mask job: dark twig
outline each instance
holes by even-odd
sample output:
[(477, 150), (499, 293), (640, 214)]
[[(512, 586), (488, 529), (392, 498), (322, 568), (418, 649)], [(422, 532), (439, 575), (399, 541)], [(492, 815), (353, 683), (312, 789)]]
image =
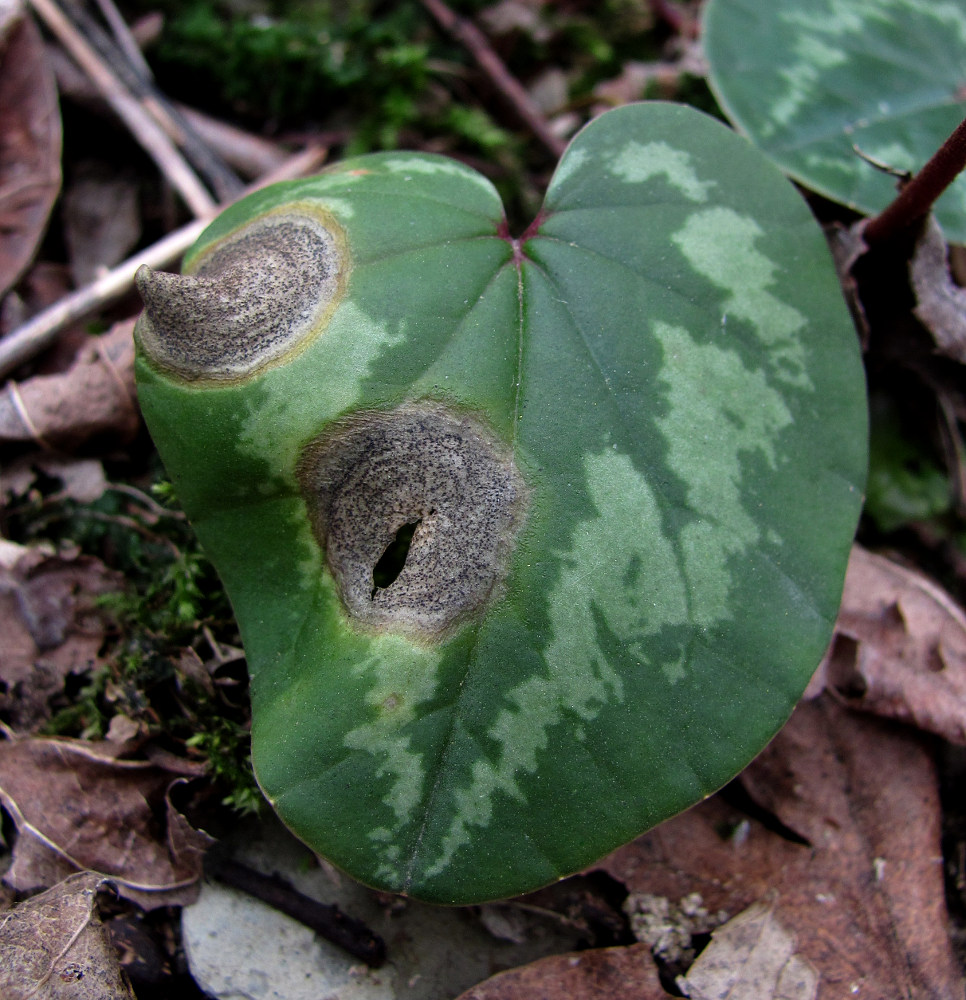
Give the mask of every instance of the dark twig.
[(211, 873), (215, 878), (256, 898), (309, 927), (318, 934), (372, 967), (379, 967), (385, 962), (385, 942), (363, 922), (345, 914), (335, 905), (321, 903), (301, 893), (286, 881), (276, 876), (267, 876), (230, 859), (220, 857), (211, 864)]
[(511, 106), (522, 121), (555, 157), (560, 157), (567, 143), (555, 134), (537, 106), (525, 89), (511, 73), (495, 51), (483, 33), (471, 22), (457, 15), (441, 0), (422, 0), (423, 4), (444, 30), (468, 49), (493, 85)]
[(863, 238), (869, 246), (881, 243), (908, 232), (926, 216), (935, 202), (966, 165), (966, 119), (964, 119), (942, 146), (916, 175), (905, 185), (892, 203), (881, 213), (866, 224), (863, 230)]
[(856, 143), (852, 143), (852, 150), (858, 157), (880, 172), (888, 174), (897, 180), (897, 187), (901, 188), (912, 179), (913, 174), (909, 171), (897, 168), (865, 152)]
[(85, 72), (140, 144), (157, 163), (162, 173), (182, 197), (185, 203), (198, 218), (211, 213), (217, 208), (215, 201), (165, 133), (124, 86), (114, 71), (80, 33), (54, 0), (29, 0), (29, 4), (45, 25), (57, 38), (80, 68)]
[[(204, 143), (243, 177), (256, 178), (278, 167), (286, 158), (285, 148), (279, 143), (251, 133), (182, 104), (175, 104), (176, 109), (185, 117)], [(109, 110), (96, 87), (60, 46), (50, 42), (45, 53), (54, 71), (58, 89), (62, 97), (66, 96), (99, 114), (107, 114)]]
[[(114, 12), (111, 22), (115, 32), (123, 31), (126, 43), (122, 43), (103, 29), (78, 0), (62, 0), (62, 8), (76, 28), (114, 71), (123, 84), (183, 152), (186, 158), (211, 187), (220, 202), (237, 197), (243, 188), (243, 183), (225, 162), (200, 139), (188, 121), (158, 88), (133, 39), (110, 0), (100, 0), (101, 8)], [(139, 54), (136, 58), (130, 54), (132, 48)]]
[(143, 79), (150, 79), (152, 75), (150, 69), (134, 36), (120, 12), (112, 0), (95, 0), (102, 16), (110, 28), (115, 41), (124, 54), (125, 59), (138, 73)]

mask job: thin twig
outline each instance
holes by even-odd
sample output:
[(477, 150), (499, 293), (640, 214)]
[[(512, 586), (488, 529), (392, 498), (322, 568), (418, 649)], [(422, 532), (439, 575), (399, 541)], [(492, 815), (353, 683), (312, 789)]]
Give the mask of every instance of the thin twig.
[[(248, 178), (256, 178), (278, 167), (289, 155), (280, 144), (242, 129), (182, 104), (174, 104), (205, 144), (238, 172)], [(98, 113), (109, 113), (109, 109), (97, 89), (60, 47), (51, 43), (47, 48), (47, 59), (52, 65), (60, 94), (85, 105)]]
[(149, 153), (195, 215), (201, 217), (211, 214), (216, 209), (216, 203), (164, 132), (125, 88), (112, 70), (78, 32), (53, 0), (29, 0), (32, 7), (89, 77), (145, 150)]
[(118, 482), (109, 482), (107, 488), (112, 491), (124, 494), (134, 499), (149, 511), (155, 515), (156, 519), (167, 518), (182, 521), (187, 520), (186, 515), (180, 510), (167, 508), (160, 504), (147, 494), (130, 484)]
[[(134, 284), (134, 274), (143, 264), (157, 270), (172, 266), (195, 241), (207, 225), (209, 219), (197, 219), (123, 262), (89, 285), (63, 298), (0, 340), (0, 379), (49, 345), (65, 327), (84, 318), (130, 291)], [(316, 171), (325, 160), (327, 150), (315, 146), (292, 156), (277, 169), (246, 189), (245, 194), (272, 183), (305, 175)]]
[(326, 939), (376, 969), (384, 963), (386, 954), (384, 941), (362, 921), (344, 914), (336, 905), (322, 903), (303, 894), (286, 881), (276, 876), (267, 876), (230, 859), (222, 858), (211, 863), (212, 874), (219, 880), (258, 899), (307, 926)]
[(121, 297), (133, 287), (135, 273), (140, 266), (146, 265), (154, 269), (169, 267), (190, 247), (207, 226), (209, 218), (197, 219), (123, 262), (90, 284), (64, 297), (0, 340), (0, 378), (5, 376), (50, 344), (65, 327), (90, 315), (99, 308)]
[(180, 556), (180, 551), (175, 543), (165, 536), (158, 535), (136, 519), (127, 515), (115, 514), (107, 514), (87, 506), (79, 506), (70, 512), (48, 519), (47, 524), (54, 523), (72, 518), (85, 519), (105, 524), (119, 526), (142, 537), (150, 542), (168, 550), (176, 557)]
[[(237, 196), (243, 187), (242, 182), (222, 160), (199, 138), (190, 125), (155, 84), (151, 71), (141, 56), (135, 41), (115, 8), (111, 19), (116, 31), (126, 33), (126, 45), (119, 45), (76, 0), (62, 0), (64, 13), (100, 56), (105, 65), (110, 66), (124, 88), (137, 99), (141, 107), (182, 151), (187, 159), (213, 189), (220, 202)], [(102, 9), (112, 10), (111, 0), (99, 0)], [(130, 54), (131, 48), (139, 54), (135, 59)]]
[(881, 213), (866, 224), (862, 234), (867, 245), (881, 243), (908, 232), (926, 216), (939, 197), (966, 166), (966, 119), (964, 119), (940, 148), (902, 190), (893, 202)]
[(244, 130), (228, 122), (210, 116), (185, 105), (175, 104), (174, 106), (208, 147), (217, 152), (220, 157), (240, 174), (248, 178), (255, 178), (278, 168), (289, 155), (283, 146), (271, 140)]
[(858, 157), (878, 171), (887, 174), (896, 179), (900, 187), (908, 183), (914, 175), (909, 171), (897, 168), (881, 160), (862, 150), (860, 146), (856, 143), (852, 143), (851, 149)]
[(471, 22), (459, 16), (441, 0), (422, 0), (423, 5), (449, 34), (468, 49), (493, 85), (513, 108), (518, 116), (551, 153), (556, 157), (560, 156), (566, 147), (566, 142), (554, 133), (538, 107), (525, 89), (510, 72), (482, 32)]
[(150, 79), (152, 75), (149, 67), (136, 40), (123, 17), (112, 0), (96, 0), (98, 8), (110, 28), (115, 40), (131, 66), (137, 70), (144, 79)]

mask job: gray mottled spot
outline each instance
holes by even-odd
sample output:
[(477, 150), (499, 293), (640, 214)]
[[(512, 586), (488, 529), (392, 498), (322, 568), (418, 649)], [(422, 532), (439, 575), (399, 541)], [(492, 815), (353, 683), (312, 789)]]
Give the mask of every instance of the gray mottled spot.
[(298, 203), (257, 218), (217, 242), (195, 261), (191, 274), (177, 275), (140, 268), (136, 280), (145, 308), (136, 330), (141, 347), (155, 364), (188, 381), (234, 382), (286, 359), (309, 342), (324, 326), (343, 290), (347, 262), (344, 237), (338, 224), (323, 210), (307, 203)]
[(645, 144), (631, 140), (611, 163), (609, 168), (611, 173), (629, 183), (644, 183), (656, 176), (662, 176), (687, 199), (694, 202), (707, 201), (709, 189), (717, 185), (711, 180), (701, 181), (695, 172), (690, 154), (685, 150), (677, 149), (662, 141), (652, 141)]
[[(438, 641), (493, 600), (505, 575), (511, 547), (523, 519), (526, 489), (508, 451), (476, 419), (432, 403), (406, 404), (391, 411), (362, 411), (328, 429), (305, 449), (299, 468), (299, 478), (316, 534), (350, 620), (364, 630), (394, 632), (425, 641)], [(403, 525), (418, 522), (401, 573), (383, 589), (374, 584), (373, 569)]]

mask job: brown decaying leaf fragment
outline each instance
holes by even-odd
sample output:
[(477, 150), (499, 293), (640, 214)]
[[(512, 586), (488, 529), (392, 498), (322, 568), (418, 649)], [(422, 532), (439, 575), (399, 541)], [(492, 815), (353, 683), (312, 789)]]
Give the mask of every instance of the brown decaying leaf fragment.
[(34, 23), (25, 16), (11, 26), (5, 38), (0, 39), (0, 295), (7, 291), (19, 278), (29, 264), (44, 233), (49, 214), (60, 188), (61, 126), (54, 75), (46, 61), (43, 41)]
[(773, 901), (756, 903), (712, 932), (712, 939), (679, 983), (690, 1000), (721, 1000), (725, 998), (749, 997), (758, 1000), (815, 1000), (820, 976), (814, 966), (795, 952), (795, 937), (776, 920)]
[(133, 318), (116, 324), (104, 335), (90, 337), (67, 372), (55, 375), (36, 376), (19, 383), (9, 382), (0, 392), (0, 441), (34, 441), (45, 447), (73, 448), (96, 436), (109, 437), (114, 443), (131, 441), (139, 428), (140, 417), (136, 402), (134, 374)]
[(629, 60), (623, 63), (620, 73), (614, 77), (596, 84), (593, 90), (595, 101), (591, 111), (594, 116), (601, 114), (609, 108), (645, 99), (653, 87), (661, 100), (673, 100), (677, 98), (687, 77), (702, 78), (707, 76), (707, 62), (700, 43), (682, 40), (672, 59), (644, 62)]
[(54, 884), (71, 872), (88, 869), (110, 876), (121, 894), (146, 909), (167, 905), (185, 905), (195, 899), (204, 854), (212, 839), (191, 827), (171, 802), (172, 772), (147, 761), (117, 760), (118, 747), (105, 743), (44, 739), (24, 739), (0, 743), (0, 801), (15, 823), (19, 834), (13, 849), (13, 862), (3, 882), (22, 892)]
[[(102, 462), (95, 458), (76, 458), (51, 452), (33, 452), (4, 463), (0, 469), (0, 505), (16, 504), (46, 479), (59, 481), (62, 485), (55, 494), (44, 498), (48, 503), (65, 499), (74, 500), (81, 504), (92, 504), (104, 494), (109, 485)], [(31, 547), (11, 543), (20, 554), (37, 550), (37, 546)], [(0, 559), (1, 563), (9, 568), (14, 564), (7, 560)], [(47, 554), (53, 554), (52, 546)]]
[(116, 165), (94, 160), (83, 160), (70, 171), (70, 180), (65, 183), (62, 211), (65, 241), (68, 249), (71, 273), (75, 287), (82, 287), (92, 282), (127, 257), (136, 246), (141, 236), (141, 221), (138, 200), (138, 177), (132, 170), (118, 170)]
[(120, 969), (115, 949), (97, 911), (97, 892), (111, 886), (101, 875), (85, 872), (70, 877), (53, 888), (18, 905), (0, 917), (0, 994), (6, 1000), (134, 1000), (134, 996)]
[(22, 731), (34, 729), (50, 717), (49, 698), (62, 690), (69, 673), (81, 674), (95, 665), (109, 624), (95, 603), (98, 596), (123, 589), (123, 578), (90, 556), (65, 557), (48, 554), (36, 549), (23, 550), (11, 567), (0, 564), (0, 704), (10, 723)]
[(501, 973), (488, 979), (460, 995), (459, 1000), (536, 1000), (544, 998), (566, 998), (570, 1000), (616, 1000), (621, 997), (636, 1000), (665, 1000), (669, 996), (660, 985), (655, 965), (647, 945), (638, 945), (591, 950), (548, 957), (521, 967)]
[(907, 722), (959, 744), (966, 743), (966, 615), (945, 591), (918, 572), (856, 546), (852, 549), (834, 641), (807, 694), (828, 687), (854, 707)]
[(836, 222), (827, 227), (825, 232), (844, 294), (858, 332), (863, 350), (867, 347), (871, 333), (867, 315), (860, 296), (858, 283), (853, 270), (860, 259), (869, 249), (863, 238), (863, 230), (867, 220), (863, 219), (848, 228)]
[(918, 241), (909, 266), (911, 280), (917, 303), (914, 309), (915, 316), (931, 333), (940, 352), (960, 362), (966, 362), (966, 291), (954, 282), (949, 272), (947, 244), (939, 224), (930, 214), (922, 235)]
[(598, 864), (633, 892), (646, 892), (676, 900), (699, 892), (707, 909), (735, 914), (754, 903), (775, 896), (775, 918), (796, 937), (798, 952), (820, 975), (818, 1000), (858, 996), (878, 1000), (963, 1000), (963, 982), (949, 942), (940, 847), (940, 809), (935, 768), (923, 736), (893, 722), (853, 713), (827, 696), (800, 705), (789, 723), (739, 780), (758, 807), (808, 842), (801, 844), (770, 830), (717, 795), (628, 845)]

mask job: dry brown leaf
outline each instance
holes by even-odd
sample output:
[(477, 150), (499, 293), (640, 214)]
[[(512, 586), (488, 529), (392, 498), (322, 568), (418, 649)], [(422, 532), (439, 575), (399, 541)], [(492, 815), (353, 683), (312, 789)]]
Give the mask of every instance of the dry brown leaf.
[(629, 60), (624, 62), (618, 75), (595, 85), (592, 93), (596, 100), (591, 113), (597, 115), (612, 107), (644, 99), (648, 91), (654, 88), (662, 99), (672, 100), (679, 94), (685, 77), (706, 77), (708, 72), (707, 62), (700, 45), (689, 43), (683, 46), (675, 59), (646, 62)]
[(930, 332), (940, 352), (960, 362), (966, 362), (966, 291), (954, 282), (949, 271), (947, 243), (936, 219), (930, 215), (924, 231), (917, 244), (909, 266), (912, 286), (917, 302), (913, 311), (916, 317)]
[(480, 12), (480, 22), (490, 36), (501, 37), (519, 32), (538, 43), (546, 43), (553, 35), (553, 27), (547, 24), (542, 12), (543, 3), (530, 0), (500, 0), (496, 4), (489, 5)]
[(102, 496), (109, 486), (102, 462), (92, 458), (76, 458), (49, 452), (40, 452), (20, 457), (0, 467), (0, 504), (9, 505), (18, 498), (25, 498), (41, 477), (59, 480), (63, 488), (56, 493), (56, 500), (72, 499), (81, 504), (91, 504)]
[(594, 87), (593, 95), (600, 104), (600, 112), (608, 108), (642, 100), (648, 88), (655, 84), (660, 91), (674, 87), (679, 81), (681, 74), (680, 69), (672, 62), (645, 62), (629, 60), (622, 65), (621, 71), (617, 76), (599, 83)]
[(23, 6), (20, 0), (0, 0), (0, 40), (4, 39), (9, 29), (23, 16)]
[(0, 397), (0, 441), (34, 441), (45, 446), (55, 445), (65, 449), (75, 447), (95, 436), (102, 436), (123, 442), (131, 440), (138, 430), (140, 418), (136, 402), (133, 371), (134, 353), (132, 333), (134, 323), (133, 319), (116, 324), (104, 335), (90, 337), (67, 372), (54, 375), (39, 375), (19, 383), (8, 382)]
[(130, 171), (118, 171), (117, 165), (86, 160), (71, 169), (64, 193), (62, 215), (72, 277), (77, 287), (83, 287), (126, 258), (137, 244), (141, 234), (137, 179)]
[(966, 615), (947, 593), (921, 574), (854, 545), (850, 559), (834, 641), (810, 689), (811, 693), (827, 686), (854, 707), (906, 722), (960, 744), (966, 743)]
[(121, 972), (115, 949), (97, 911), (97, 892), (109, 884), (101, 875), (80, 872), (51, 889), (16, 906), (0, 918), (0, 951), (4, 959), (0, 966), (0, 995), (7, 1000), (135, 1000)]
[(775, 917), (796, 935), (799, 952), (820, 974), (819, 1000), (837, 1000), (851, 996), (889, 1000), (897, 995), (911, 1000), (963, 1000), (963, 983), (949, 943), (940, 846), (940, 808), (935, 770), (927, 743), (920, 734), (891, 722), (848, 711), (826, 695), (799, 706), (788, 725), (741, 777), (742, 785), (775, 832), (733, 805), (721, 793), (621, 849), (598, 865), (634, 892), (652, 893), (676, 901), (698, 892), (706, 909), (736, 914), (756, 902), (776, 896)]
[(685, 993), (693, 1000), (724, 1000), (745, 997), (761, 1000), (814, 1000), (817, 994), (819, 976), (813, 965), (795, 952), (795, 937), (776, 920), (772, 904), (762, 902), (753, 905), (714, 931), (710, 942), (682, 979)]
[(172, 772), (147, 761), (117, 760), (117, 745), (65, 740), (25, 739), (0, 743), (0, 800), (16, 825), (19, 834), (13, 849), (13, 862), (3, 881), (22, 892), (56, 883), (69, 872), (87, 869), (101, 872), (115, 881), (121, 894), (149, 910), (164, 905), (184, 905), (195, 899), (204, 853), (212, 840), (205, 834), (192, 828), (171, 802)]
[(858, 283), (853, 270), (860, 259), (869, 249), (864, 240), (863, 232), (868, 220), (864, 219), (849, 227), (834, 223), (826, 228), (826, 235), (843, 291), (858, 332), (864, 349), (868, 343), (870, 332), (870, 326), (859, 292)]
[(541, 1000), (555, 998), (564, 1000), (667, 1000), (668, 994), (661, 987), (654, 962), (646, 945), (633, 945), (552, 956), (499, 974), (488, 979), (460, 995), (459, 1000)]
[[(835, 935), (837, 948), (843, 947), (847, 925), (854, 934), (855, 921), (838, 924), (852, 906), (862, 909), (866, 947), (881, 963), (900, 995), (915, 997), (963, 997), (963, 982), (949, 945), (941, 853), (941, 808), (931, 744), (915, 733), (890, 722), (857, 715), (827, 699), (799, 707), (791, 723), (742, 775), (740, 780), (756, 803), (809, 843), (817, 854), (809, 870), (829, 888), (817, 887), (820, 907), (835, 899), (834, 916), (825, 915), (824, 933)], [(804, 924), (816, 929), (819, 919), (807, 884), (781, 901), (782, 922), (795, 929), (801, 943)]]
[(44, 233), (49, 215), (60, 188), (61, 125), (53, 73), (46, 61), (42, 37), (30, 18), (23, 16), (10, 26), (0, 43), (0, 295), (7, 291), (19, 278), (29, 264)]
[(81, 674), (96, 665), (110, 623), (96, 603), (98, 597), (124, 588), (123, 578), (92, 557), (80, 556), (73, 558), (51, 555), (36, 549), (25, 549), (10, 569), (0, 564), (0, 709), (14, 726), (21, 730), (32, 730), (50, 717), (49, 698), (61, 691), (68, 674)]

